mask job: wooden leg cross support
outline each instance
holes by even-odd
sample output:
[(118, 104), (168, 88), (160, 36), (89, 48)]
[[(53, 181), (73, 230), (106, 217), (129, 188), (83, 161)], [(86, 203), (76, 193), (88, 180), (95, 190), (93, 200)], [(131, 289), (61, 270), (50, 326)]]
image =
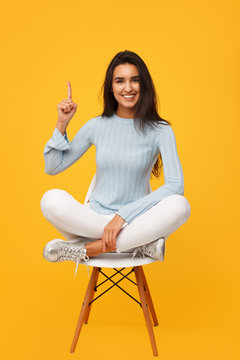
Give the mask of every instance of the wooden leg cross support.
[[(100, 295), (98, 297), (102, 295), (114, 286), (116, 286), (122, 290), (128, 295), (141, 305), (143, 312), (144, 317), (147, 328), (152, 349), (154, 356), (158, 356), (157, 348), (151, 320), (152, 315), (153, 325), (156, 326), (158, 325), (158, 321), (149, 289), (145, 275), (142, 266), (135, 266), (131, 272), (134, 271), (136, 280), (136, 283), (129, 279), (127, 275), (123, 275), (121, 270), (113, 269), (117, 272), (110, 277), (109, 277), (102, 272), (100, 267), (93, 267), (93, 268), (84, 299), (77, 324), (72, 343), (70, 351), (72, 354), (75, 350), (82, 327), (83, 323), (87, 324), (91, 309), (94, 300), (94, 295), (97, 287), (103, 283), (97, 285), (99, 275), (99, 271), (108, 279), (103, 282), (110, 280), (113, 284), (110, 288)], [(137, 285), (140, 299), (141, 303), (140, 303), (118, 285), (118, 283), (124, 279), (127, 279), (136, 285)], [(115, 283), (112, 279), (117, 273), (122, 275), (122, 279)]]

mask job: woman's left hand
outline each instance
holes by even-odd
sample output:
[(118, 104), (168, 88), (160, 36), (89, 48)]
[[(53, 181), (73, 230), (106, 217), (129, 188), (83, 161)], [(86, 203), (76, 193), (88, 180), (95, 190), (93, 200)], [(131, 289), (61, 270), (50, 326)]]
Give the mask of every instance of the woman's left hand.
[(125, 222), (125, 220), (118, 215), (115, 215), (113, 219), (104, 227), (104, 232), (102, 238), (101, 237), (103, 248), (102, 247), (104, 253), (106, 251), (106, 247), (109, 247), (112, 251), (116, 251), (116, 238), (122, 227), (122, 226)]

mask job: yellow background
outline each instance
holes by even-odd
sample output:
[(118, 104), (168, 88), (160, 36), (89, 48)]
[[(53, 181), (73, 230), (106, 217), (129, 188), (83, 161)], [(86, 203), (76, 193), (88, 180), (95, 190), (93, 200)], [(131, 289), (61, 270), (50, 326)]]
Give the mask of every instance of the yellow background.
[[(81, 265), (74, 279), (74, 262), (49, 263), (41, 255), (47, 241), (63, 237), (43, 216), (40, 209), (40, 200), (45, 191), (54, 188), (65, 189), (82, 203), (95, 170), (95, 147), (91, 147), (80, 160), (67, 170), (55, 177), (44, 173), (43, 148), (52, 135), (57, 119), (57, 104), (67, 97), (67, 79), (72, 83), (73, 100), (78, 104), (78, 109), (67, 130), (70, 141), (84, 123), (101, 112), (102, 106), (98, 96), (108, 64), (116, 53), (127, 49), (138, 53), (148, 66), (160, 99), (159, 114), (172, 122), (185, 181), (185, 195), (191, 206), (190, 219), (167, 239), (165, 260), (144, 267), (159, 320), (159, 327), (154, 328), (160, 359), (240, 359), (237, 341), (239, 337), (239, 255), (240, 251), (238, 231), (239, 211), (239, 28), (239, 1), (197, 1), (126, 1), (114, 2), (109, 0), (87, 2), (71, 1), (5, 2), (1, 9), (1, 248), (1, 342), (1, 356), (5, 359), (74, 359), (152, 359), (152, 353), (141, 308), (116, 287), (93, 305), (88, 324), (84, 326), (74, 355), (69, 353), (72, 338), (88, 280), (86, 267)], [(160, 180), (151, 180), (153, 190), (163, 184), (163, 173)], [(138, 295), (137, 290), (126, 282), (126, 289)]]

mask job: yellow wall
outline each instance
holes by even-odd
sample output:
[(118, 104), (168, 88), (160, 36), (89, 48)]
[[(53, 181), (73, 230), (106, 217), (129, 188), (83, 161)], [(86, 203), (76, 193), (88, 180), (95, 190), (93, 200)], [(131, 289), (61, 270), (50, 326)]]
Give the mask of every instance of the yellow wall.
[[(52, 188), (64, 189), (83, 202), (88, 186), (95, 171), (95, 148), (90, 148), (81, 159), (66, 171), (56, 176), (50, 176), (44, 173), (43, 147), (52, 135), (57, 119), (57, 104), (67, 97), (67, 80), (71, 81), (73, 97), (79, 108), (68, 128), (68, 135), (71, 140), (80, 127), (89, 119), (100, 113), (102, 108), (98, 96), (109, 62), (116, 53), (125, 49), (137, 52), (147, 64), (160, 98), (159, 114), (172, 122), (185, 179), (185, 195), (192, 206), (189, 221), (167, 239), (165, 261), (146, 266), (145, 270), (160, 323), (159, 328), (154, 328), (160, 359), (238, 359), (237, 339), (239, 335), (239, 258), (240, 250), (237, 224), (239, 216), (239, 159), (238, 155), (239, 137), (239, 2), (231, 0), (176, 1), (99, 1), (85, 2), (72, 0), (55, 2), (41, 1), (5, 2), (1, 9), (1, 190), (1, 271), (2, 275), (1, 356), (5, 359), (87, 359), (152, 358), (150, 345), (140, 307), (117, 288), (96, 302), (91, 314), (88, 325), (84, 327), (75, 355), (70, 355), (69, 350), (77, 318), (88, 281), (86, 268), (80, 265), (76, 279), (74, 275), (74, 262), (51, 264), (42, 257), (42, 251), (47, 241), (62, 237), (43, 216), (40, 209), (40, 200), (45, 191)], [(151, 182), (154, 190), (164, 182), (162, 178)], [(128, 291), (133, 288), (126, 284)]]

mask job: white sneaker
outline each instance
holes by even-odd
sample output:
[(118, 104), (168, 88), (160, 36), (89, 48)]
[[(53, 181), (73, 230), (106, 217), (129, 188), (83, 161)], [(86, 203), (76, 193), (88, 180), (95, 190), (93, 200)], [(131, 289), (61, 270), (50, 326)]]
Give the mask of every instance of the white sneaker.
[[(86, 252), (84, 245), (88, 242), (82, 239), (77, 239), (65, 241), (60, 239), (54, 239), (47, 243), (43, 251), (43, 257), (47, 260), (53, 262), (58, 262), (67, 260), (71, 260), (76, 262), (75, 277), (77, 272), (79, 262), (83, 259), (86, 263), (89, 258)], [(89, 277), (89, 269), (87, 264), (88, 275)]]
[(142, 245), (142, 246), (136, 248), (133, 252), (132, 260), (134, 258), (136, 254), (141, 255), (142, 255), (143, 258), (146, 255), (153, 258), (154, 259), (159, 261), (163, 261), (164, 260), (165, 250), (165, 238), (163, 237), (150, 243)]

